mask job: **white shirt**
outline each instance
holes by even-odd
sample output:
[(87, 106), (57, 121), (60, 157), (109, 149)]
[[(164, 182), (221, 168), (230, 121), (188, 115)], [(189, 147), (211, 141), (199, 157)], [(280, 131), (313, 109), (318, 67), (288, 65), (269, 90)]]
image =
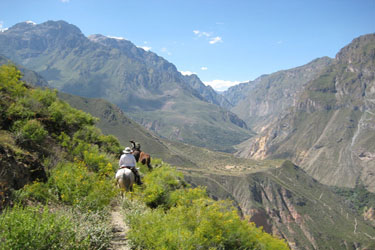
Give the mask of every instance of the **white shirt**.
[(131, 167), (135, 167), (136, 165), (136, 161), (135, 157), (131, 154), (124, 154), (122, 155), (121, 156), (119, 162), (119, 167), (124, 166)]

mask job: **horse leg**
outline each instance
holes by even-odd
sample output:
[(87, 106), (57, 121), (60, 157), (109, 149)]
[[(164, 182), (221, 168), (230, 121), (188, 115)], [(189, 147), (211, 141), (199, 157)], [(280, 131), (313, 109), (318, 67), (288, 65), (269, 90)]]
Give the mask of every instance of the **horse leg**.
[(147, 162), (148, 169), (151, 171), (153, 169), (151, 165), (151, 158), (149, 158)]

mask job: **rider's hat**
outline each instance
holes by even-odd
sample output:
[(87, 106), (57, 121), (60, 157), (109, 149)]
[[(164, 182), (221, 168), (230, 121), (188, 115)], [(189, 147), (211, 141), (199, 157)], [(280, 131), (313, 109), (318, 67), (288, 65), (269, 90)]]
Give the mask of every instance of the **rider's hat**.
[(131, 147), (126, 147), (124, 151), (123, 149), (123, 153), (124, 153), (128, 154), (132, 152), (133, 151), (129, 148)]

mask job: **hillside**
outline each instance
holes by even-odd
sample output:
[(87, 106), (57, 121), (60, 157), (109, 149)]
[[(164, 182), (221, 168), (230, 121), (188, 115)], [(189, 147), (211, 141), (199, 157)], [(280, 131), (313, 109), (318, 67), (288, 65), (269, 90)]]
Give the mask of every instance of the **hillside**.
[(314, 80), (308, 83), (301, 93), (295, 106), (290, 112), (280, 118), (255, 138), (242, 144), (239, 149), (239, 155), (258, 159), (271, 158), (288, 158), (300, 165), (308, 173), (321, 182), (330, 185), (352, 187), (362, 183), (371, 191), (375, 193), (374, 164), (375, 129), (373, 125), (375, 117), (374, 95), (375, 83), (375, 34), (369, 34), (355, 39), (338, 53), (332, 65), (327, 68)]
[(224, 99), (202, 84), (198, 78), (185, 77), (177, 70), (175, 66), (156, 54), (137, 47), (128, 40), (111, 38), (100, 35), (84, 36), (80, 30), (75, 26), (62, 21), (49, 21), (41, 24), (19, 23), (0, 34), (0, 53), (6, 56), (16, 63), (24, 66), (41, 74), (48, 82), (50, 86), (65, 92), (85, 97), (103, 98), (117, 105), (133, 119), (147, 128), (166, 138), (218, 150), (233, 152), (233, 146), (247, 139), (253, 135), (244, 122), (233, 113), (212, 103), (223, 103)]
[[(233, 206), (228, 202), (211, 200), (203, 188), (190, 188), (184, 180), (182, 174), (160, 160), (156, 160), (159, 167), (150, 172), (146, 168), (142, 169), (145, 183), (131, 194), (132, 199), (115, 199), (120, 193), (113, 180), (119, 153), (123, 150), (116, 138), (110, 135), (105, 136), (94, 125), (97, 120), (93, 116), (73, 108), (68, 104), (57, 97), (56, 91), (34, 88), (21, 81), (21, 73), (14, 65), (1, 65), (0, 70), (0, 162), (2, 167), (0, 175), (0, 249), (111, 249), (115, 247), (113, 239), (118, 235), (113, 233), (118, 229), (110, 227), (117, 222), (110, 219), (112, 206), (122, 207), (126, 214), (126, 219), (130, 228), (126, 235), (126, 243), (137, 249), (238, 249), (244, 247), (248, 249), (289, 249), (285, 241), (274, 237), (241, 218)], [(121, 215), (116, 218), (122, 220)]]
[[(26, 68), (21, 65), (17, 65), (18, 69), (22, 72), (22, 80), (34, 86), (45, 87), (49, 86), (48, 85), (47, 81), (39, 74), (34, 71), (30, 70)], [(3, 57), (0, 53), (0, 65), (11, 63), (13, 63), (11, 60), (4, 56)]]
[(210, 194), (218, 199), (229, 198), (235, 202), (244, 215), (249, 216), (259, 226), (263, 226), (264, 230), (273, 234), (281, 236), (287, 240), (291, 249), (371, 249), (375, 246), (374, 241), (375, 229), (358, 214), (357, 215), (345, 205), (344, 201), (340, 198), (327, 186), (321, 184), (311, 177), (304, 171), (290, 162), (285, 161), (280, 168), (259, 171), (255, 173), (247, 173), (239, 171), (233, 175), (215, 171), (203, 173), (193, 171), (185, 172), (185, 179), (197, 185), (205, 185)]
[(294, 106), (300, 93), (308, 82), (319, 76), (320, 72), (332, 63), (332, 58), (324, 57), (315, 60), (305, 65), (295, 68), (281, 71), (267, 75), (262, 76), (253, 81), (235, 86), (224, 92), (224, 96), (235, 105), (231, 110), (235, 113), (257, 132), (261, 131), (281, 115), (288, 111)]

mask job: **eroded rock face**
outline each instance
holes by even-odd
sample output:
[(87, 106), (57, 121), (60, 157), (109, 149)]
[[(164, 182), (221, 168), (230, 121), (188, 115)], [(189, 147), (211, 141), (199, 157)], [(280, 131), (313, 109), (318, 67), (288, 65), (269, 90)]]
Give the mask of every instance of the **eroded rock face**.
[(364, 220), (369, 221), (375, 228), (375, 211), (374, 207), (369, 207), (371, 208), (366, 209), (363, 214), (363, 216)]
[(265, 231), (285, 239), (292, 249), (353, 249), (354, 245), (362, 249), (371, 246), (372, 239), (365, 235), (375, 236), (374, 228), (365, 223), (363, 218), (354, 215), (352, 211), (347, 208), (330, 188), (321, 184), (309, 176), (305, 171), (289, 162), (285, 162), (280, 168), (246, 175), (232, 175), (214, 174), (186, 175), (186, 179), (195, 185), (202, 185), (207, 186), (207, 190), (213, 197), (221, 199), (232, 199), (243, 215), (258, 226), (262, 226)]
[(293, 108), (289, 112), (270, 122), (258, 135), (241, 144), (238, 151), (239, 156), (259, 159), (274, 158), (285, 158), (291, 160), (299, 165), (315, 178), (325, 184), (337, 186), (354, 187), (359, 179), (365, 185), (369, 191), (375, 192), (375, 67), (375, 34), (370, 34), (356, 39), (338, 53), (333, 64), (329, 66), (315, 79), (307, 84), (301, 92)]
[(264, 75), (253, 81), (236, 86), (229, 89), (223, 94), (235, 105), (232, 109), (239, 117), (247, 122), (256, 132), (260, 132), (262, 128), (296, 104), (300, 93), (307, 84), (318, 76), (322, 70), (332, 63), (333, 59), (327, 57), (323, 57), (315, 60), (305, 65), (295, 68), (281, 71), (268, 75)]
[(21, 152), (15, 153), (11, 148), (4, 146), (0, 145), (0, 167), (1, 165), (0, 174), (0, 211), (4, 207), (9, 203), (10, 199), (11, 190), (17, 190), (21, 188), (25, 185), (31, 182), (36, 180), (45, 181), (47, 177), (44, 168), (39, 160), (28, 154), (24, 154)]

